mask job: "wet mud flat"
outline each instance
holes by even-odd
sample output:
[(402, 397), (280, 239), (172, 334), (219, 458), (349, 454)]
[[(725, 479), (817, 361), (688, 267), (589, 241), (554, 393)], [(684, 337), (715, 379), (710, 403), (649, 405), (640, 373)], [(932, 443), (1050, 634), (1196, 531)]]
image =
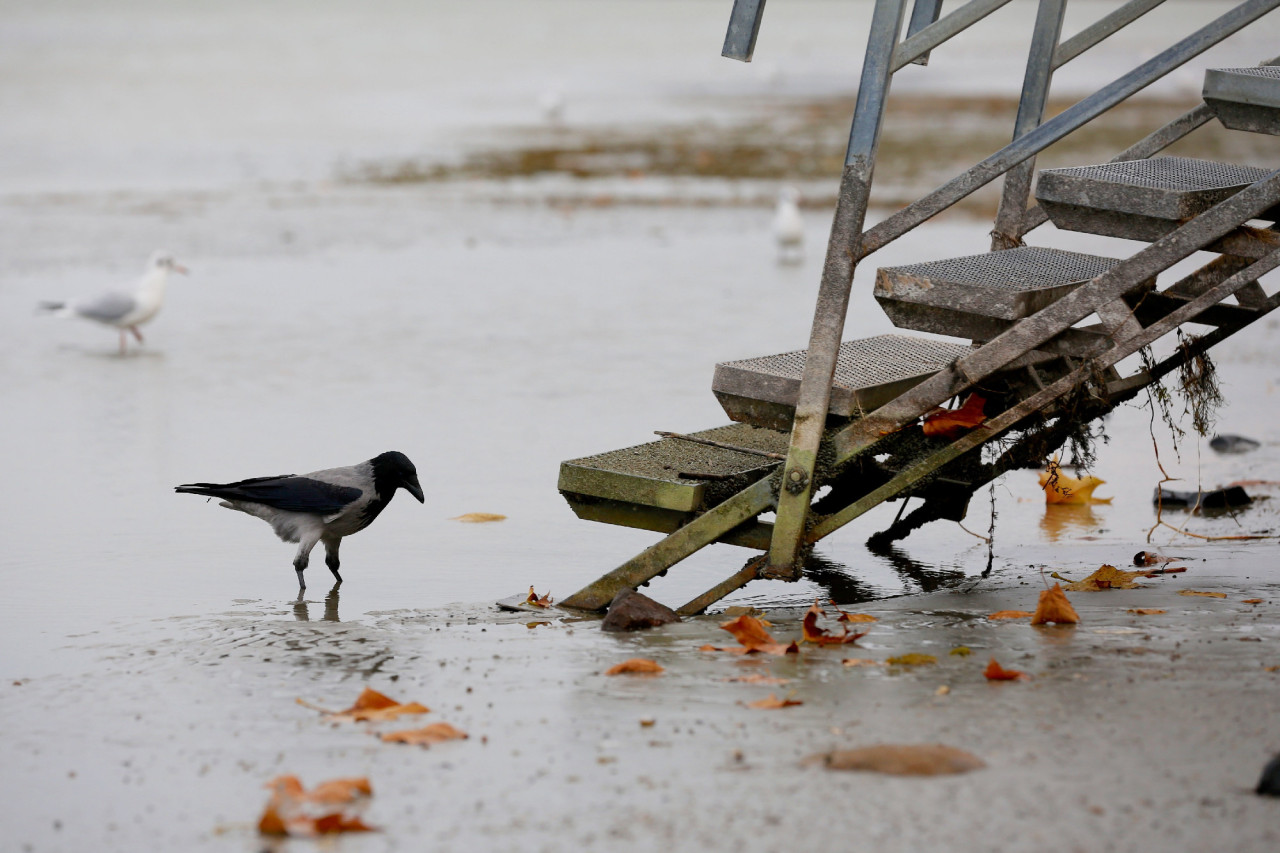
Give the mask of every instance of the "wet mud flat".
[[(1254, 543), (1245, 548), (1180, 547), (1188, 572), (1144, 580), (1140, 589), (1069, 593), (1082, 621), (1073, 627), (986, 618), (997, 610), (1035, 609), (1040, 573), (1008, 567), (942, 592), (867, 602), (854, 608), (875, 618), (855, 645), (801, 645), (797, 655), (736, 655), (703, 647), (735, 645), (712, 615), (636, 635), (605, 635), (594, 621), (556, 611), (506, 614), (480, 604), (369, 613), (344, 623), (340, 595), (314, 593), (291, 605), (244, 599), (224, 614), (115, 624), (66, 641), (68, 663), (0, 686), (0, 713), (10, 731), (3, 815), (11, 849), (304, 850), (490, 849), (771, 850), (805, 838), (853, 839), (880, 849), (1034, 850), (1275, 849), (1280, 840), (1275, 801), (1251, 793), (1264, 763), (1280, 746), (1280, 581), (1240, 567), (1274, 565), (1280, 547)], [(324, 841), (262, 839), (255, 832), (269, 779), (290, 772), (309, 785), (334, 777), (368, 776), (374, 793), (363, 819), (380, 831)], [(923, 778), (827, 770), (804, 760), (817, 752), (883, 743), (942, 743), (973, 752), (988, 766), (963, 775)], [(384, 723), (333, 722), (295, 700), (326, 708), (347, 708), (366, 685), (402, 702), (421, 701), (431, 713)], [(374, 735), (425, 724), (446, 721), (470, 736), (426, 749), (382, 742)], [(1066, 573), (1079, 579), (1118, 550), (1113, 545), (1080, 544)], [(639, 656), (665, 668), (656, 676), (604, 676), (610, 666)], [(764, 613), (782, 642), (800, 637), (800, 610)], [(990, 682), (982, 675), (989, 659), (1032, 676), (1028, 681)], [(769, 694), (803, 703), (772, 711), (748, 707)], [(936, 664), (889, 666), (889, 657), (932, 654)]]

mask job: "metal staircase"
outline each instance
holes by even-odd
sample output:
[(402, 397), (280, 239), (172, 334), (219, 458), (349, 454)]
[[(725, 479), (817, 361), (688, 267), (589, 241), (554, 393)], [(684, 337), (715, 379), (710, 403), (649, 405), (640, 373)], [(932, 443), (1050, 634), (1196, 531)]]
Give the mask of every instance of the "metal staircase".
[[(1012, 143), (874, 227), (863, 230), (890, 77), (1009, 0), (972, 0), (941, 17), (941, 0), (916, 0), (904, 39), (907, 0), (877, 0), (808, 350), (717, 364), (712, 389), (734, 424), (562, 463), (559, 488), (579, 517), (663, 532), (665, 538), (562, 602), (565, 606), (601, 610), (621, 588), (640, 586), (705, 546), (718, 541), (761, 551), (733, 576), (678, 609), (695, 614), (757, 577), (797, 579), (811, 546), (882, 502), (917, 497), (923, 502), (895, 526), (895, 536), (936, 518), (962, 519), (971, 494), (1006, 470), (1042, 459), (1082, 427), (1280, 305), (1280, 294), (1269, 295), (1257, 280), (1280, 264), (1280, 171), (1155, 154), (1216, 116), (1227, 128), (1280, 135), (1280, 58), (1252, 68), (1210, 69), (1205, 75), (1204, 104), (1179, 117), (1104, 164), (1041, 171), (1030, 208), (1035, 157), (1041, 150), (1280, 5), (1280, 0), (1248, 0), (1048, 121), (1041, 122), (1054, 70), (1163, 2), (1132, 0), (1064, 42), (1060, 36), (1066, 0), (1040, 0)], [(893, 333), (841, 343), (854, 268), (862, 259), (1003, 174), (1003, 193), (989, 253), (878, 269), (874, 296), (895, 326), (964, 339), (953, 343)], [(1151, 244), (1127, 259), (1024, 246), (1023, 235), (1051, 219), (1058, 228), (1146, 241)], [(985, 402), (985, 422), (954, 440), (924, 434), (919, 419), (949, 400), (977, 390)], [(749, 62), (762, 19), (764, 0), (736, 0), (723, 53)], [(1120, 361), (1190, 322), (1214, 327), (1128, 377), (1116, 372)], [(1161, 289), (1158, 275), (1199, 250), (1217, 254), (1209, 263)], [(984, 459), (983, 445), (1001, 441)], [(758, 518), (776, 511), (774, 524)]]

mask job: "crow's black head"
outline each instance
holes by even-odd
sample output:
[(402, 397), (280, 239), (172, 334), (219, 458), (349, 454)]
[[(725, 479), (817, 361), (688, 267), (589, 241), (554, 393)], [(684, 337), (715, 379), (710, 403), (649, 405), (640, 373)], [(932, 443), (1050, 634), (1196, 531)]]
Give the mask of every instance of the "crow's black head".
[(371, 461), (374, 474), (375, 488), (381, 498), (388, 500), (396, 488), (403, 488), (421, 503), (425, 503), (425, 497), (417, 476), (416, 466), (402, 453), (397, 451), (389, 451), (374, 457)]

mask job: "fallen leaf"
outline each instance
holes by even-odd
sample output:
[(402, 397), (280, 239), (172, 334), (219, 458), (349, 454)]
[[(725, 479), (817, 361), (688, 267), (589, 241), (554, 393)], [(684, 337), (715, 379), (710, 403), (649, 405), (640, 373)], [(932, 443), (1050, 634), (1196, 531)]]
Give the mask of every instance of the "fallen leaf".
[(787, 654), (798, 653), (797, 643), (784, 644), (777, 642), (765, 628), (765, 623), (755, 617), (745, 614), (732, 620), (719, 624), (720, 628), (727, 631), (735, 637), (742, 646), (742, 650), (730, 648), (723, 650), (741, 654), (760, 652), (779, 656)]
[(958, 646), (950, 650), (948, 654), (952, 656), (966, 657), (972, 654), (972, 650), (968, 647), (964, 646)]
[(1110, 503), (1112, 498), (1093, 498), (1094, 489), (1107, 482), (1091, 475), (1078, 478), (1065, 474), (1056, 459), (1049, 462), (1047, 470), (1039, 475), (1039, 484), (1044, 490), (1047, 504), (1075, 504)]
[(1130, 589), (1142, 587), (1134, 582), (1134, 578), (1147, 576), (1146, 571), (1122, 571), (1111, 565), (1103, 565), (1092, 574), (1083, 580), (1069, 583), (1064, 589), (1070, 591), (1100, 591), (1108, 589)]
[(549, 592), (540, 598), (531, 584), (526, 600), (522, 603), (533, 606), (545, 608), (552, 605), (553, 600)]
[(754, 673), (747, 675), (730, 677), (723, 680), (730, 682), (777, 685), (781, 685), (789, 683), (790, 679), (764, 675), (760, 673)]
[(867, 614), (846, 612), (840, 609), (833, 600), (829, 602), (838, 613), (837, 622), (854, 623), (869, 623), (878, 621), (878, 618)]
[(1264, 667), (1264, 670), (1268, 672), (1280, 672), (1280, 665), (1273, 665)]
[(1242, 601), (1242, 603), (1254, 605), (1264, 603), (1264, 599), (1258, 598), (1251, 599), (1246, 599)]
[(480, 512), (471, 512), (449, 519), (465, 523), (490, 523), (505, 520), (507, 516), (499, 514)]
[(1167, 611), (1163, 609), (1151, 608), (1130, 608), (1126, 612), (1138, 615), (1154, 615), (1165, 614)]
[(747, 703), (747, 707), (755, 709), (778, 709), (793, 706), (802, 705), (803, 701), (786, 698), (779, 699), (775, 694), (771, 693), (767, 698)]
[[(308, 793), (296, 776), (281, 776), (273, 779), (265, 785), (273, 791), (257, 826), (259, 834), (279, 836), (311, 836), (336, 833), (373, 831), (373, 828), (364, 823), (356, 812), (364, 806), (373, 793), (367, 778), (340, 778), (321, 783)], [(322, 811), (315, 809), (317, 805), (325, 807)], [(343, 807), (337, 811), (331, 810), (336, 806)]]
[(1228, 597), (1225, 593), (1208, 591), (1200, 591), (1187, 589), (1185, 590), (1180, 590), (1178, 594), (1184, 596), (1194, 596), (1224, 599)]
[(653, 727), (656, 723), (656, 718), (640, 718), (638, 722), (640, 726), (644, 728)]
[(817, 626), (817, 618), (826, 615), (816, 602), (807, 612), (802, 622), (802, 641), (822, 645), (833, 645), (853, 643), (867, 632), (850, 632), (847, 625), (840, 634), (832, 634), (827, 630)]
[(429, 708), (417, 702), (406, 703), (402, 704), (366, 686), (352, 706), (342, 711), (332, 712), (313, 706), (301, 699), (296, 700), (300, 705), (324, 712), (330, 720), (369, 721), (381, 721), (395, 719), (403, 715), (429, 713)]
[(891, 665), (910, 666), (927, 665), (936, 664), (938, 659), (933, 655), (918, 653), (909, 653), (902, 655), (888, 658), (886, 662)]
[(842, 664), (847, 667), (874, 666), (878, 666), (885, 665), (881, 662), (873, 659), (861, 658), (850, 658), (846, 659), (842, 659)]
[(625, 674), (633, 674), (656, 675), (663, 672), (664, 668), (652, 660), (637, 658), (632, 658), (617, 664), (605, 671), (604, 675), (611, 676)]
[(1049, 623), (1062, 624), (1075, 624), (1079, 622), (1079, 617), (1059, 584), (1055, 583), (1053, 587), (1040, 593), (1037, 609), (1030, 624), (1037, 625)]
[(311, 802), (331, 804), (341, 804), (353, 802), (359, 798), (372, 796), (372, 791), (370, 783), (367, 777), (356, 777), (352, 778), (340, 778), (320, 783), (308, 793), (303, 796)]
[(1003, 610), (990, 614), (987, 618), (991, 620), (1002, 620), (1028, 618), (1035, 615), (1031, 611), (1011, 610)]
[(269, 803), (265, 808), (257, 827), (259, 834), (266, 835), (287, 836), (289, 833), (285, 823), (274, 804)]
[(368, 826), (358, 817), (346, 817), (338, 812), (316, 818), (313, 822), (315, 834), (332, 834), (337, 833), (374, 831), (372, 827)]
[(977, 756), (957, 748), (940, 744), (906, 745), (885, 744), (854, 749), (838, 750), (811, 757), (811, 761), (819, 761), (829, 769), (877, 772), (896, 775), (927, 776), (964, 773), (985, 767), (985, 762)]
[(925, 416), (922, 425), (922, 430), (925, 436), (939, 437), (953, 439), (958, 438), (969, 430), (982, 424), (985, 419), (983, 412), (986, 401), (980, 394), (971, 393), (962, 406), (955, 410), (939, 409)]
[(386, 733), (379, 736), (381, 740), (387, 742), (403, 743), (428, 747), (434, 744), (456, 739), (467, 739), (470, 735), (444, 722), (437, 722), (419, 729), (403, 730)]
[(985, 678), (994, 681), (1006, 681), (1029, 680), (1030, 676), (1023, 672), (1018, 670), (1006, 669), (1000, 666), (994, 657), (991, 657), (984, 673)]
[(947, 685), (940, 685), (935, 691), (935, 696), (944, 696), (950, 694), (950, 687)]

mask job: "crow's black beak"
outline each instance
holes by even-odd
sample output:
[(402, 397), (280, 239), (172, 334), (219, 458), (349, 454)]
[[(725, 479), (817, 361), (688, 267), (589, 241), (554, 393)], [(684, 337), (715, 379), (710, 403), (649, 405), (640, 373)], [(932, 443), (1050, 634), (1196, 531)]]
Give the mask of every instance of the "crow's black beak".
[(416, 477), (412, 478), (403, 484), (403, 488), (421, 503), (425, 503), (425, 498), (424, 493)]

